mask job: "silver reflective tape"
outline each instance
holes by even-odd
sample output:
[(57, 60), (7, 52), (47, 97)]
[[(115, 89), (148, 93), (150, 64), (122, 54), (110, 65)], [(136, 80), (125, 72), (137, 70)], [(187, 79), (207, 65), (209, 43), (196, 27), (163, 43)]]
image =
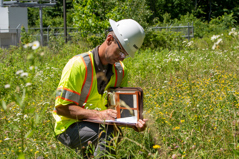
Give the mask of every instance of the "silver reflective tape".
[(86, 99), (91, 87), (92, 81), (93, 83), (92, 78), (92, 72), (93, 70), (92, 65), (93, 65), (91, 61), (90, 56), (88, 53), (83, 53), (85, 54), (80, 54), (80, 56), (82, 56), (85, 62), (87, 69), (87, 73), (86, 71), (87, 75), (85, 85), (83, 87), (81, 92), (81, 96), (79, 104), (80, 106), (84, 106), (82, 105), (84, 104)]
[(67, 91), (68, 90), (63, 90), (62, 97), (70, 100), (76, 102), (74, 103), (79, 103), (80, 98), (81, 96), (80, 95), (73, 92)]
[(57, 89), (56, 96), (56, 97), (61, 96), (62, 90), (63, 89), (59, 89), (58, 91)]

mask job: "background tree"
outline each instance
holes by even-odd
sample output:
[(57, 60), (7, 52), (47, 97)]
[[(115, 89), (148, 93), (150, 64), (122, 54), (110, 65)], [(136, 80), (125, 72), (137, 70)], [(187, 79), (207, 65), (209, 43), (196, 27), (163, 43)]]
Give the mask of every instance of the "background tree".
[[(88, 41), (91, 43), (93, 38), (95, 43), (91, 45), (99, 44), (105, 37), (105, 32), (110, 25), (109, 23), (109, 19), (112, 19), (116, 21), (129, 18), (133, 19), (139, 22), (143, 27), (147, 27), (147, 19), (151, 16), (151, 12), (148, 8), (145, 0), (138, 1), (138, 0), (123, 1), (115, 0), (74, 0), (73, 3), (74, 9), (73, 18), (73, 22), (74, 26), (78, 28), (80, 32), (82, 37), (87, 37)], [(99, 39), (97, 40), (94, 39)]]

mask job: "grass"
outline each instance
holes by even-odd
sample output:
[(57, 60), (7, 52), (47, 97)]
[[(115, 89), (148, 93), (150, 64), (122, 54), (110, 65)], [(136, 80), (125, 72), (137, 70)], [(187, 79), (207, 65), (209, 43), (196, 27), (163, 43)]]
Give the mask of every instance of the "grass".
[[(239, 143), (238, 139), (239, 131), (239, 106), (238, 102), (239, 92), (238, 79), (239, 57), (238, 53), (239, 43), (239, 37), (227, 30), (219, 38), (223, 39), (213, 50), (212, 47), (218, 39), (213, 41), (209, 38), (201, 39), (193, 39), (191, 43), (186, 42), (182, 43), (184, 50), (163, 50), (159, 51), (148, 49), (137, 53), (134, 59), (129, 58), (125, 60), (125, 64), (128, 68), (130, 76), (129, 81), (129, 86), (142, 87), (144, 91), (144, 116), (149, 119), (147, 130), (140, 133), (128, 128), (122, 128), (124, 136), (119, 144), (115, 144), (112, 148), (117, 150), (117, 155), (107, 157), (116, 158), (130, 157), (136, 158), (237, 158), (239, 153)], [(50, 49), (41, 47), (36, 50), (13, 47), (7, 50), (0, 50), (0, 98), (2, 107), (0, 113), (1, 132), (0, 137), (0, 158), (35, 158), (39, 157), (50, 158), (77, 158), (77, 154), (73, 151), (66, 148), (55, 139), (53, 130), (54, 122), (51, 112), (54, 105), (54, 93), (60, 79), (62, 69), (68, 60), (73, 56), (89, 50), (78, 43), (64, 45), (60, 47), (56, 45)]]

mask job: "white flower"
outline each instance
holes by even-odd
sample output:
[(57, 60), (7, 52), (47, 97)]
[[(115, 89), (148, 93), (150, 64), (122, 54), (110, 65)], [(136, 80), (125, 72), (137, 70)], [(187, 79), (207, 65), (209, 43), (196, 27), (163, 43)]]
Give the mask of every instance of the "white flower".
[(221, 38), (217, 40), (219, 41), (216, 42), (217, 46), (221, 41), (222, 43), (222, 39)]
[(5, 138), (4, 141), (10, 140), (12, 138)]
[(28, 73), (26, 72), (23, 73), (19, 76), (23, 77), (27, 77), (28, 75)]
[(30, 83), (26, 83), (26, 87), (29, 86), (33, 85)]
[(22, 115), (22, 113), (17, 113), (16, 116), (18, 116)]
[(25, 48), (30, 47), (34, 44), (30, 43), (27, 43), (29, 44), (25, 44), (23, 47)]
[(193, 41), (189, 41), (191, 42), (188, 42), (186, 46), (188, 47), (192, 45), (193, 43)]
[(44, 52), (40, 53), (40, 56), (43, 56), (44, 54)]
[(10, 88), (10, 84), (7, 84), (4, 86), (5, 88), (6, 89)]
[(34, 66), (30, 66), (29, 69), (32, 70), (34, 69)]
[(220, 37), (220, 35), (213, 35), (211, 38), (212, 42), (213, 41)]
[(179, 59), (175, 59), (175, 61), (179, 61)]
[(235, 31), (237, 29), (234, 28), (233, 27), (229, 33), (229, 35), (237, 36), (235, 35), (239, 34)]
[(24, 119), (28, 118), (28, 117), (25, 113), (24, 118)]
[(32, 48), (33, 50), (37, 49), (40, 45), (39, 41), (34, 41), (32, 44)]
[(219, 40), (218, 38), (218, 41), (214, 43), (213, 47), (212, 48), (214, 51), (216, 47), (216, 46), (220, 45), (218, 44), (222, 42), (222, 41), (221, 37)]
[(182, 43), (185, 44), (183, 43), (187, 43), (187, 41), (183, 41)]
[(215, 50), (216, 46), (215, 42), (214, 45), (212, 47), (213, 50)]
[(16, 75), (20, 75), (19, 74), (23, 73), (23, 70), (18, 70), (16, 73)]

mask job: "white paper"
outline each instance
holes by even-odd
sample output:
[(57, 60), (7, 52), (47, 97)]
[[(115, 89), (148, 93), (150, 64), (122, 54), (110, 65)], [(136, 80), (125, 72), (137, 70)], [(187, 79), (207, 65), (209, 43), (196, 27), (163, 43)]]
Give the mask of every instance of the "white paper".
[[(114, 121), (115, 123), (115, 121), (125, 123), (137, 123), (137, 119), (136, 116), (133, 116), (131, 117), (119, 118)], [(114, 120), (104, 120), (107, 122), (111, 122)]]

